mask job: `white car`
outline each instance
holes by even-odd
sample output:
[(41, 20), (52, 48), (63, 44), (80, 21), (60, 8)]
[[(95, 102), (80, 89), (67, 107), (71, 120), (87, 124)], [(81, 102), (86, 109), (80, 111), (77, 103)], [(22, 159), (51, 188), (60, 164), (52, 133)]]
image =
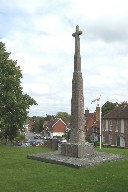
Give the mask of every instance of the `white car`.
[(67, 143), (67, 140), (66, 139), (62, 139), (57, 142), (61, 144), (63, 143)]

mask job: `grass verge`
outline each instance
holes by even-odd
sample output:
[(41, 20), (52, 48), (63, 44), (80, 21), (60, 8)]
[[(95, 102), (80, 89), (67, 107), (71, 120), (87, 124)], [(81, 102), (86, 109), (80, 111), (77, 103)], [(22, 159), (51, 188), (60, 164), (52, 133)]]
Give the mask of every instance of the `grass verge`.
[[(51, 192), (110, 192), (128, 192), (128, 159), (110, 162), (97, 165), (93, 167), (82, 169), (76, 169), (53, 164), (45, 163), (38, 161), (31, 160), (26, 158), (27, 154), (38, 153), (49, 151), (48, 149), (39, 147), (14, 147), (0, 146), (0, 192)], [(101, 150), (97, 148), (95, 150), (125, 155), (128, 156), (128, 150), (126, 149), (102, 148)]]

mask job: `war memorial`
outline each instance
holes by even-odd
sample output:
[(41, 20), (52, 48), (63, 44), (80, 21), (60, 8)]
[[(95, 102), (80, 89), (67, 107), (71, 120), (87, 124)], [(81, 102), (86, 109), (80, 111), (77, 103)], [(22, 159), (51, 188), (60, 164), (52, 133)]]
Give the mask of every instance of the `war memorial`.
[(74, 69), (72, 83), (72, 88), (71, 109), (71, 127), (70, 138), (70, 142), (61, 144), (61, 146), (60, 150), (53, 152), (49, 152), (45, 153), (28, 155), (27, 158), (44, 162), (58, 164), (64, 165), (77, 168), (81, 168), (91, 166), (96, 164), (119, 159), (125, 158), (119, 155), (111, 154), (100, 152), (94, 152), (94, 149), (93, 144), (91, 144), (85, 141), (85, 129), (84, 110), (84, 106), (83, 85), (83, 81), (81, 69), (81, 65), (80, 46), (80, 36), (83, 32), (79, 30), (79, 26), (77, 24), (76, 28), (76, 32), (71, 35), (75, 38), (75, 44), (74, 65)]

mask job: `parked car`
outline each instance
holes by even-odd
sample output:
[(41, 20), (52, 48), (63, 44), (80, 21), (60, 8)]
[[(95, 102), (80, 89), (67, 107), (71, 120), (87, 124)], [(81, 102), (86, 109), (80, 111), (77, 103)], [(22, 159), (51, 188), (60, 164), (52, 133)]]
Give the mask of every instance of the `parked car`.
[(25, 142), (24, 144), (23, 142), (21, 146), (23, 147), (27, 147), (32, 146), (30, 142)]
[(31, 142), (30, 140), (30, 144), (33, 146), (36, 146), (36, 142), (37, 141), (33, 140)]
[(35, 134), (34, 139), (38, 139), (39, 137), (40, 136), (36, 135)]
[(36, 135), (35, 134), (34, 139), (42, 139), (44, 138), (40, 135)]
[(17, 142), (13, 145), (17, 146), (21, 146), (23, 144), (21, 142)]
[(62, 144), (63, 143), (67, 143), (67, 140), (65, 139), (60, 139), (59, 138), (58, 143)]
[(43, 136), (40, 135), (40, 139), (43, 139)]
[(41, 140), (36, 140), (36, 145), (34, 146), (41, 146), (45, 143)]
[(44, 139), (47, 140), (51, 139), (51, 137), (49, 136), (44, 136)]

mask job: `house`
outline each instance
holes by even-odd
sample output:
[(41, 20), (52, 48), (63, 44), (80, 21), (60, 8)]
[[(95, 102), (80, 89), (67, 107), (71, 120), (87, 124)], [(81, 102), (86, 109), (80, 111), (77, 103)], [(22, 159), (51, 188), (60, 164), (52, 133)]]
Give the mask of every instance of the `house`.
[(67, 130), (67, 126), (65, 122), (60, 118), (52, 116), (51, 115), (51, 120), (47, 122), (48, 121), (44, 122), (44, 136), (51, 137), (49, 138), (58, 137), (63, 137), (61, 136), (65, 134)]
[(109, 143), (107, 144), (114, 145), (122, 147), (128, 147), (128, 104), (125, 104), (121, 106), (117, 106), (111, 111), (102, 117), (102, 142)]
[(28, 118), (27, 119), (24, 125), (25, 130), (30, 131), (32, 128), (32, 126), (34, 122)]
[(88, 109), (85, 110), (85, 116), (84, 114), (85, 120), (85, 128), (86, 136), (86, 140), (91, 140), (92, 142), (99, 141), (100, 133), (100, 108), (98, 104), (96, 107), (96, 111), (94, 113), (90, 113)]

